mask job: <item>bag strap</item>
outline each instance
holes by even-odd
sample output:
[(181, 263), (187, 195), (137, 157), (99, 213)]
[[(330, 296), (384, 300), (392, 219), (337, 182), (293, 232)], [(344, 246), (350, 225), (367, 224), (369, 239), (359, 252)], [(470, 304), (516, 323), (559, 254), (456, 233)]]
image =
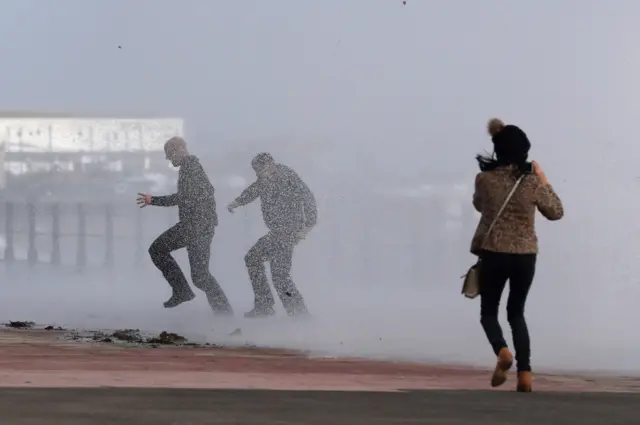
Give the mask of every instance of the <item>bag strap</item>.
[(493, 221), (484, 236), (485, 240), (491, 232), (494, 226), (499, 218), (503, 212), (506, 206), (509, 202), (514, 194), (517, 188), (518, 187), (525, 176), (523, 174), (516, 182), (501, 207)]

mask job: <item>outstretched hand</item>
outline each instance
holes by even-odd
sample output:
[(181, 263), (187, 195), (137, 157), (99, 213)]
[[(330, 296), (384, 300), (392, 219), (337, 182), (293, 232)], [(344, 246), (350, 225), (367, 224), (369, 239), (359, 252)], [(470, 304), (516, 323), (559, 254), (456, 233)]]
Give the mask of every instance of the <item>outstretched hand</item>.
[(146, 206), (151, 204), (152, 198), (152, 196), (148, 194), (142, 193), (138, 193), (137, 204), (142, 208)]

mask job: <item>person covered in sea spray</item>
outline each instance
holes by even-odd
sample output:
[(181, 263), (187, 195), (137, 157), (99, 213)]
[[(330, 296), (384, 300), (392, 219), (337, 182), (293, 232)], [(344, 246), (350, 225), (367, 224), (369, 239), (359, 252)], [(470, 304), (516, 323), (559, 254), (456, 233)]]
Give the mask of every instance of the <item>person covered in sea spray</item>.
[[(499, 305), (507, 280), (509, 281), (509, 294), (507, 304), (507, 316), (512, 332), (518, 375), (517, 392), (532, 392), (530, 337), (524, 314), (526, 301), (534, 279), (538, 249), (538, 241), (535, 229), (536, 208), (548, 220), (560, 220), (564, 214), (563, 205), (538, 162), (527, 162), (531, 144), (525, 132), (515, 125), (505, 125), (500, 119), (491, 119), (487, 125), (494, 147), (494, 155), (489, 157), (480, 155), (476, 157), (480, 170), (476, 177), (473, 204), (481, 217), (471, 244), (471, 252), (481, 258), (480, 273), (481, 324), (497, 358), (497, 362), (491, 381), (493, 388), (502, 385), (507, 379), (507, 372), (512, 366), (514, 358), (505, 340), (498, 318)], [(505, 203), (514, 188), (512, 197)], [(498, 215), (503, 206), (502, 214)]]
[(189, 154), (185, 140), (179, 137), (173, 137), (167, 141), (164, 147), (166, 157), (174, 167), (179, 167), (178, 192), (167, 196), (154, 196), (140, 192), (137, 201), (141, 208), (148, 205), (168, 207), (178, 206), (179, 222), (160, 235), (150, 246), (149, 253), (152, 261), (163, 274), (173, 291), (172, 295), (164, 304), (164, 308), (173, 308), (196, 297), (179, 266), (171, 254), (172, 252), (182, 248), (186, 248), (189, 260), (193, 284), (204, 292), (214, 313), (222, 315), (233, 315), (233, 310), (224, 292), (209, 270), (211, 244), (218, 221), (214, 196), (214, 188), (196, 156)]
[(277, 163), (269, 153), (260, 153), (252, 160), (251, 164), (257, 176), (257, 180), (248, 187), (227, 208), (232, 214), (236, 208), (250, 203), (259, 198), (264, 221), (269, 231), (246, 253), (245, 260), (255, 297), (253, 309), (245, 314), (245, 317), (265, 317), (275, 315), (275, 301), (267, 279), (264, 262), (270, 262), (273, 285), (288, 315), (292, 316), (309, 315), (304, 300), (291, 278), (292, 258), (294, 248), (300, 240), (304, 239), (317, 222), (317, 208), (314, 195), (297, 173), (287, 166)]

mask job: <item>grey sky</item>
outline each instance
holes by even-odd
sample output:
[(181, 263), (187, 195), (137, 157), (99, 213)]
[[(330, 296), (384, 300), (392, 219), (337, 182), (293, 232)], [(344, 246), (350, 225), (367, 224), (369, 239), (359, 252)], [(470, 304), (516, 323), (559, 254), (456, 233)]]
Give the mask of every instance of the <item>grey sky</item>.
[(225, 150), (225, 143), (254, 139), (287, 140), (317, 146), (334, 142), (353, 154), (365, 148), (389, 166), (415, 166), (429, 156), (436, 166), (453, 163), (465, 150), (469, 162), (459, 159), (455, 166), (470, 168), (473, 154), (487, 146), (483, 122), (494, 114), (522, 125), (534, 141), (534, 153), (543, 157), (542, 162), (562, 164), (577, 149), (598, 152), (606, 143), (627, 144), (637, 108), (632, 87), (640, 66), (635, 42), (640, 13), (640, 2), (629, 0), (604, 1), (576, 0), (521, 2), (502, 0), (467, 1), (409, 0), (405, 7), (400, 0), (300, 0), (176, 1), (4, 0), (0, 42), (0, 55), (4, 58), (2, 108), (53, 109), (115, 114), (155, 114), (184, 116), (190, 129)]

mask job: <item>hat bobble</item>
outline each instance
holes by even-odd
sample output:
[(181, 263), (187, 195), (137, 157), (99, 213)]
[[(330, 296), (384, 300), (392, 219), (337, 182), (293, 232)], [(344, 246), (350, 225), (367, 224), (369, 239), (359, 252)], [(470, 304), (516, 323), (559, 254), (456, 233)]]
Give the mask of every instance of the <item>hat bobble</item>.
[(505, 125), (503, 121), (497, 118), (493, 118), (488, 121), (487, 126), (487, 130), (489, 134), (492, 138), (502, 130), (504, 129)]

